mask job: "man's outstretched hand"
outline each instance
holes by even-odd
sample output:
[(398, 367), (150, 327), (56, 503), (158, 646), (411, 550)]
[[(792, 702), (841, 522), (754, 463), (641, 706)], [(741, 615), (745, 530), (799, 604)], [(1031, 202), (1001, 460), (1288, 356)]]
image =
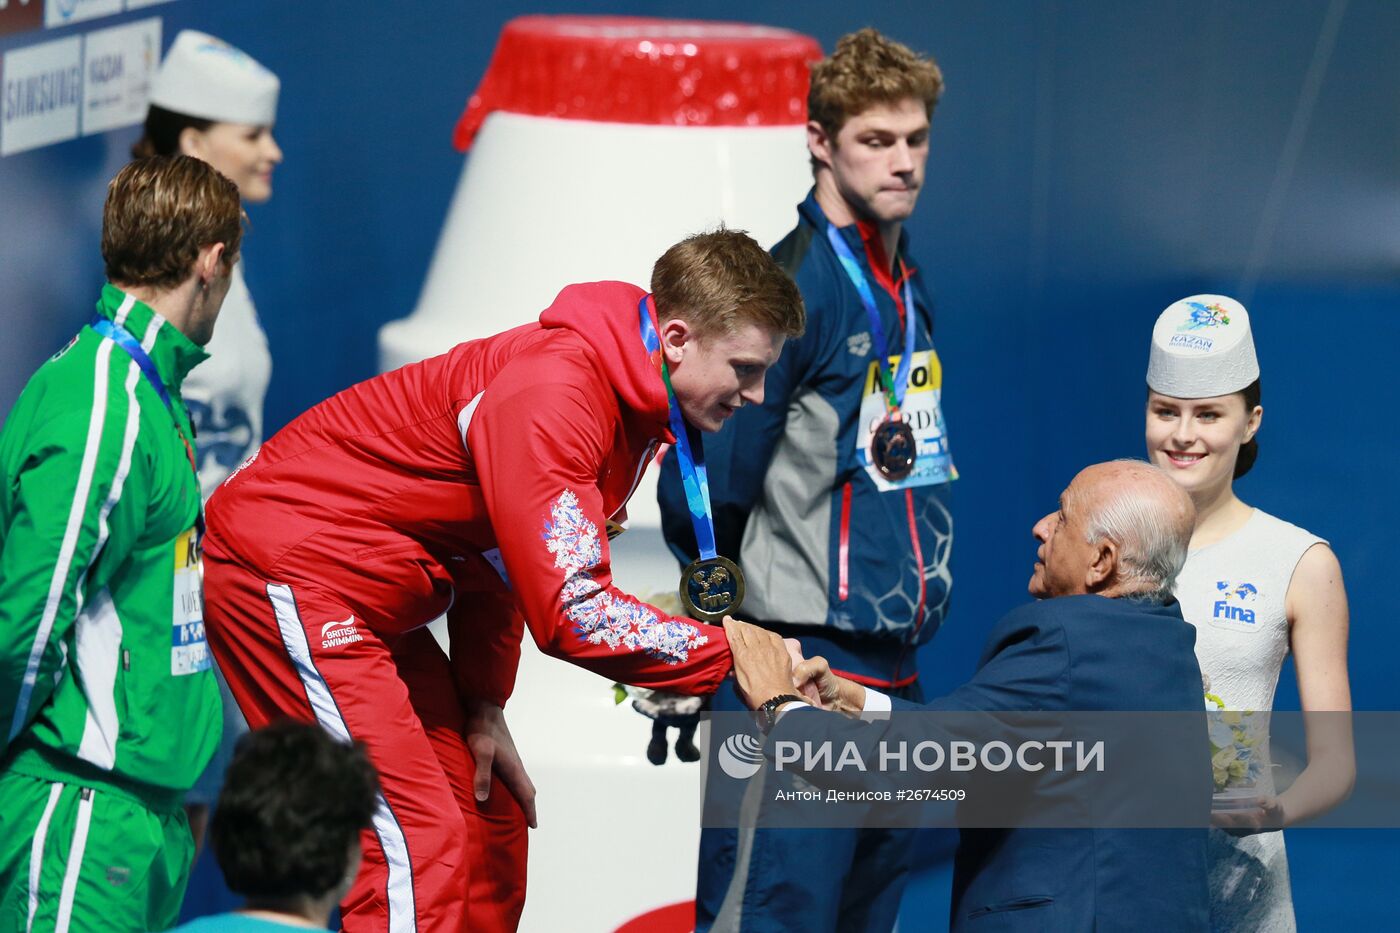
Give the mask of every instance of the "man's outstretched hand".
[[(803, 661), (796, 640), (785, 639), (763, 628), (726, 617), (723, 624), (728, 638), (733, 659), (738, 692), (744, 703), (752, 709), (756, 709), (768, 700), (781, 695), (794, 693), (797, 689), (793, 676), (794, 664)], [(807, 698), (815, 705), (820, 705), (814, 690)]]

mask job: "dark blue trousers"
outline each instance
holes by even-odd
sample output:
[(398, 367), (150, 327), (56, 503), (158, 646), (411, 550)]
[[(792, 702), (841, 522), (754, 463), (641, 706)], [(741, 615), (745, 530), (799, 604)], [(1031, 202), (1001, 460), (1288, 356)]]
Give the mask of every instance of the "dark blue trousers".
[[(762, 828), (750, 830), (704, 829), (701, 836), (696, 897), (696, 933), (788, 933), (795, 930), (812, 933), (887, 933), (894, 928), (909, 869), (915, 835), (914, 829), (794, 829)], [(744, 711), (731, 682), (726, 681), (715, 694), (711, 709), (719, 713)], [(891, 695), (922, 703), (922, 692), (917, 682), (909, 687), (888, 691)], [(736, 872), (736, 864), (747, 866), (741, 875)]]

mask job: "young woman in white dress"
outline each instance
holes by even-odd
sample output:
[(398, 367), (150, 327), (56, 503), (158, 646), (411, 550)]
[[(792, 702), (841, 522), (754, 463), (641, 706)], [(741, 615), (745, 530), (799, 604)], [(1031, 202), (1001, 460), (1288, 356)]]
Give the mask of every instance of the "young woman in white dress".
[[(1210, 690), (1229, 710), (1270, 712), (1283, 660), (1292, 651), (1304, 713), (1351, 710), (1347, 664), (1348, 608), (1339, 562), (1325, 540), (1240, 501), (1233, 484), (1255, 464), (1262, 417), (1259, 372), (1246, 310), (1224, 296), (1201, 295), (1179, 301), (1162, 313), (1154, 330), (1146, 410), (1146, 440), (1149, 457), (1191, 495), (1199, 513), (1187, 560), (1175, 589), (1185, 619), (1197, 629), (1196, 652)], [(1212, 925), (1216, 931), (1289, 931), (1296, 930), (1282, 828), (1315, 816), (1346, 798), (1355, 777), (1350, 728), (1344, 716), (1306, 716), (1308, 765), (1285, 791), (1275, 795), (1271, 773), (1261, 775), (1257, 807), (1215, 813), (1210, 834)]]
[[(272, 195), (272, 174), (284, 157), (272, 134), (281, 84), (275, 75), (241, 51), (205, 33), (187, 30), (178, 34), (154, 79), (144, 133), (132, 149), (135, 157), (180, 153), (206, 161), (235, 183), (244, 205), (266, 203)], [(263, 407), (271, 372), (271, 358), (266, 338), (244, 279), (244, 267), (240, 258), (213, 338), (205, 348), (211, 357), (192, 371), (181, 391), (196, 426), (201, 486), (206, 499), (235, 468), (256, 451), (262, 439)]]
[[(132, 148), (134, 158), (180, 153), (206, 161), (236, 184), (243, 204), (263, 204), (271, 198), (273, 171), (283, 158), (272, 132), (281, 84), (276, 76), (246, 54), (219, 39), (195, 30), (179, 32), (154, 79), (143, 135)], [(213, 336), (205, 348), (211, 357), (193, 369), (181, 390), (195, 427), (199, 475), (203, 495), (207, 498), (227, 476), (256, 451), (262, 440), (263, 408), (273, 366), (268, 343), (244, 279), (242, 258), (234, 266), (232, 282)], [(187, 799), (187, 810), (197, 845), (201, 843), (211, 807), (220, 787), (237, 738), (248, 729), (236, 703), (220, 676), (224, 710), (223, 738), (215, 756)]]

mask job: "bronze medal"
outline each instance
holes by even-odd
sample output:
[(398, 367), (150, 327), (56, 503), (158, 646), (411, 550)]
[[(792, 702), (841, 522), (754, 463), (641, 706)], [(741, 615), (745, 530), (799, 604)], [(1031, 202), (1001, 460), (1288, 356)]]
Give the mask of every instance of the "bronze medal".
[(909, 476), (915, 464), (917, 455), (917, 441), (913, 430), (907, 422), (890, 418), (885, 420), (876, 428), (871, 441), (871, 460), (885, 479), (898, 482)]
[(745, 585), (742, 572), (734, 562), (724, 557), (695, 560), (684, 570), (680, 583), (680, 593), (683, 604), (692, 617), (704, 622), (714, 623), (738, 611), (744, 599)]

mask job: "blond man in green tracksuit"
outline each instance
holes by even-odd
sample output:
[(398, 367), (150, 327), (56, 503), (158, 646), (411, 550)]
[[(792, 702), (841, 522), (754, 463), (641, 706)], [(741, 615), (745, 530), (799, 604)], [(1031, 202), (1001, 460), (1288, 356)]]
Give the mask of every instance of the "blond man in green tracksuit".
[(142, 160), (126, 166), (109, 185), (101, 239), (108, 280), (91, 323), (32, 376), (0, 432), (0, 852), (0, 931), (160, 930), (176, 921), (194, 850), (181, 797), (199, 775), (218, 741), (219, 697), (204, 636), (199, 554), (202, 517), (190, 422), (179, 393), (183, 377), (200, 361), (227, 288), (241, 238), (241, 211), (235, 185), (200, 160), (178, 156)]

